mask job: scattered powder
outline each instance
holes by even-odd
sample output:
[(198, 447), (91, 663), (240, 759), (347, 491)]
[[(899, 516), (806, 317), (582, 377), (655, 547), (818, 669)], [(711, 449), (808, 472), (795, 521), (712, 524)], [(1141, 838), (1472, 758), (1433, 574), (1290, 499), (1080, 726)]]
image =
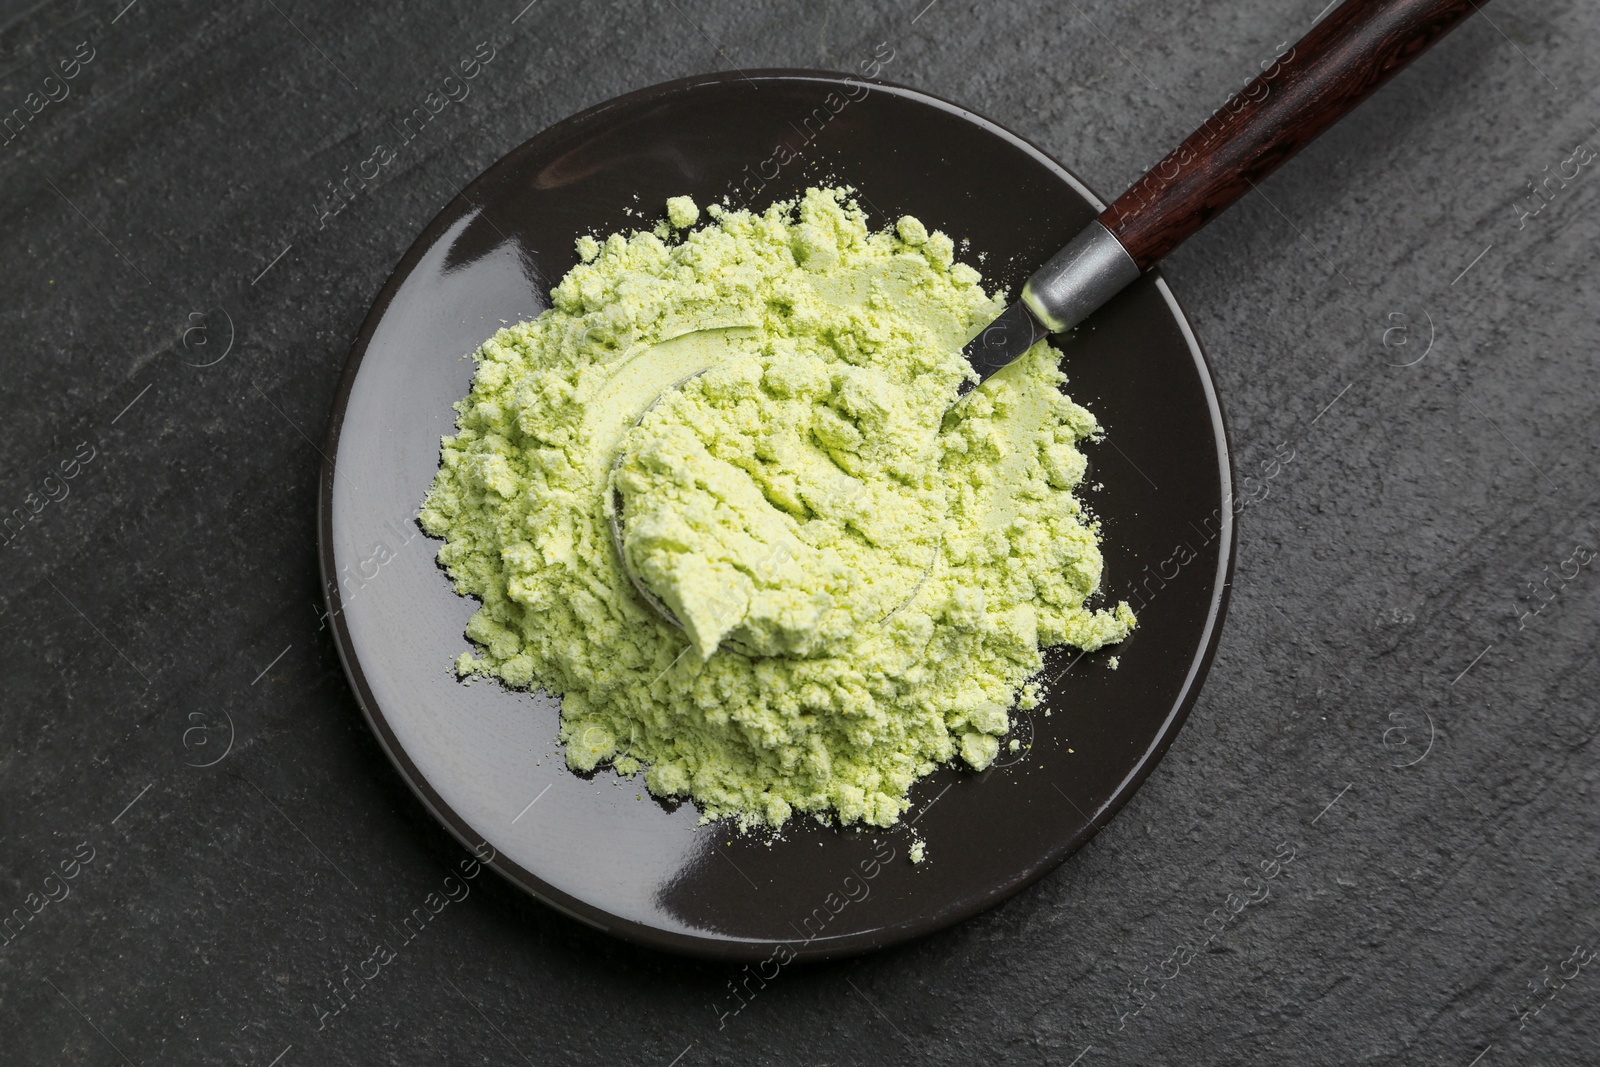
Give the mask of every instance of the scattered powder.
[[(608, 764), (661, 797), (691, 797), (706, 820), (732, 816), (742, 827), (782, 825), (794, 812), (888, 827), (905, 811), (909, 786), (943, 762), (989, 767), (1010, 727), (1009, 708), (1037, 708), (1041, 648), (1065, 644), (1089, 650), (1123, 639), (1135, 624), (1129, 608), (1088, 609), (1102, 570), (1096, 527), (1072, 494), (1086, 468), (1077, 444), (1097, 431), (1092, 415), (1062, 394), (1056, 353), (1044, 342), (949, 410), (968, 371), (960, 346), (1003, 307), (945, 236), (905, 217), (889, 232), (873, 232), (847, 191), (815, 189), (760, 214), (709, 207), (710, 223), (679, 238), (666, 229), (578, 241), (580, 259), (539, 319), (500, 330), (476, 354), (477, 374), (420, 515), (458, 592), (480, 598), (456, 671), (560, 695), (567, 764), (579, 772)], [(637, 572), (685, 621), (687, 634), (652, 613), (619, 565), (607, 517), (614, 488), (622, 493), (626, 550)], [(681, 230), (700, 216), (692, 200), (673, 198), (667, 222)], [(649, 410), (658, 393), (703, 370)]]

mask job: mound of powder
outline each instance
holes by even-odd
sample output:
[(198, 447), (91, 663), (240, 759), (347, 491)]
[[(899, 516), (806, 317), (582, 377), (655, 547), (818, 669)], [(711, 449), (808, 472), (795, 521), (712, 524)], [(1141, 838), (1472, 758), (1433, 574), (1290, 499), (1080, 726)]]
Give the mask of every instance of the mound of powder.
[[(1038, 699), (1029, 679), (1052, 644), (1092, 649), (1124, 638), (1135, 623), (1127, 605), (1091, 610), (1102, 567), (1095, 526), (1073, 494), (1086, 466), (1077, 445), (1097, 430), (1092, 415), (1062, 394), (1056, 353), (1044, 342), (949, 410), (968, 371), (960, 346), (1003, 307), (971, 267), (955, 262), (953, 242), (908, 216), (890, 232), (874, 232), (846, 190), (817, 189), (759, 214), (708, 207), (709, 223), (677, 238), (694, 205), (674, 197), (671, 219), (651, 231), (578, 241), (582, 262), (553, 291), (550, 311), (498, 333), (476, 353), (477, 372), (420, 515), (458, 592), (481, 599), (456, 670), (559, 695), (568, 766), (587, 773), (606, 763), (664, 797), (691, 797), (705, 818), (779, 826), (795, 812), (887, 827), (905, 810), (909, 786), (945, 761), (988, 767), (1009, 727), (1009, 708)], [(607, 511), (620, 494), (627, 555), (639, 575), (685, 624), (679, 631), (641, 602), (613, 547)]]

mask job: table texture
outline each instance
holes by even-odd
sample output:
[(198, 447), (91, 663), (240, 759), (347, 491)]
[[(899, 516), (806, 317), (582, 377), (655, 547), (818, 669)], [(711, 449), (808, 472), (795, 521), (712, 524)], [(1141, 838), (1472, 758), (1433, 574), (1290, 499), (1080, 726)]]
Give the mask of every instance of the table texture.
[(1237, 577), (1215, 668), (1186, 728), (1150, 781), (1097, 839), (1032, 888), (970, 922), (890, 952), (766, 975), (645, 952), (575, 923), (483, 873), (402, 784), (363, 722), (328, 634), (317, 562), (315, 515), (323, 433), (351, 340), (389, 271), (425, 224), (481, 170), (542, 127), (619, 93), (704, 70), (805, 66), (878, 75), (964, 103), (1040, 145), (1107, 198), (1120, 191), (1321, 15), (1322, 0), (813, 3), (497, 1), (310, 4), (58, 0), (0, 5), (0, 661), (0, 1063), (9, 1064), (959, 1064), (1581, 1064), (1600, 1058), (1600, 908), (1594, 899), (1600, 610), (1600, 428), (1587, 376), (1600, 364), (1598, 8), (1570, 1), (1492, 3), (1170, 259), (1163, 269), (1214, 363), (1240, 475)]

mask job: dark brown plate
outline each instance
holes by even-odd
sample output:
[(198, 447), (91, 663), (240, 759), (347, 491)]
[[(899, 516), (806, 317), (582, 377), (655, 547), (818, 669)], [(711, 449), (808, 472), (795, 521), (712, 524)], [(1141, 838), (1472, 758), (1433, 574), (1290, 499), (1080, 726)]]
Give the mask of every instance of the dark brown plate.
[[(698, 76), (646, 89), (594, 107), (534, 137), (483, 173), (426, 228), (385, 285), (355, 343), (329, 427), (319, 524), (323, 573), (338, 646), (361, 707), (400, 773), (446, 827), (467, 845), (492, 844), (497, 871), (556, 908), (619, 936), (664, 949), (732, 960), (840, 957), (900, 942), (964, 919), (1029, 885), (1089, 839), (1149, 775), (1191, 708), (1217, 642), (1232, 565), (1231, 479), (1223, 420), (1203, 353), (1164, 282), (1149, 275), (1121, 295), (1067, 341), (1069, 392), (1099, 416), (1110, 438), (1091, 449), (1090, 505), (1104, 519), (1109, 594), (1143, 602), (1139, 632), (1122, 646), (1077, 660), (1051, 653), (1047, 673), (1063, 672), (1046, 707), (1017, 717), (1016, 736), (1030, 746), (980, 775), (944, 768), (915, 787), (910, 815), (892, 833), (843, 831), (796, 819), (776, 843), (698, 825), (693, 805), (665, 806), (608, 770), (588, 779), (565, 770), (552, 697), (456, 682), (451, 669), (475, 602), (456, 597), (413, 520), (474, 369), (467, 355), (502, 324), (533, 317), (547, 306), (549, 286), (575, 264), (574, 238), (650, 225), (669, 196), (690, 194), (703, 204), (737, 192), (757, 208), (823, 181), (853, 185), (879, 225), (910, 212), (963, 242), (961, 257), (1011, 289), (1101, 208), (1089, 189), (1034, 147), (973, 113), (914, 90), (799, 70)], [(927, 863), (908, 862), (909, 828), (927, 843)]]

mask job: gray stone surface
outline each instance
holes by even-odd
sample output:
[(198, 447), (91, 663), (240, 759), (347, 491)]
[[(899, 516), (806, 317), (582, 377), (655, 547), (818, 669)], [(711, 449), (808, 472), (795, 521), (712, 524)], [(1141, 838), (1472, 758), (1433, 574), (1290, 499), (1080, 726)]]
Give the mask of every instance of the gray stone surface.
[[(0, 513), (29, 516), (0, 552), (0, 911), (61, 892), (0, 948), (0, 1061), (6, 1064), (923, 1063), (1559, 1064), (1600, 1058), (1600, 971), (1578, 966), (1600, 943), (1593, 891), (1600, 574), (1576, 562), (1597, 548), (1597, 172), (1588, 165), (1532, 217), (1518, 217), (1530, 183), (1600, 138), (1595, 87), (1600, 11), (1582, 2), (1496, 2), (1174, 257), (1165, 270), (1214, 360), (1243, 475), (1284, 447), (1295, 455), (1242, 517), (1237, 589), (1214, 671), (1192, 719), (1158, 772), (1102, 836), (1038, 886), (959, 928), (866, 960), (790, 971), (719, 1029), (729, 971), (631, 950), (482, 878), (324, 1029), (313, 1008), (376, 936), (435, 889), (461, 853), (399, 782), (361, 721), (319, 617), (314, 521), (320, 440), (347, 349), (372, 297), (413, 237), (462, 184), (536, 130), (604, 98), (668, 78), (729, 65), (851, 68), (883, 41), (895, 50), (884, 76), (968, 103), (1037, 142), (1106, 194), (1116, 193), (1318, 14), (1323, 0), (1067, 0), (1065, 4), (616, 2), (480, 0), (344, 5), (61, 0), (10, 5), (0, 37), (0, 114), (20, 106), (86, 40), (93, 55), (0, 153)], [(319, 227), (321, 191), (483, 40), (497, 58), (360, 199)], [(1250, 874), (1266, 871), (1268, 895), (1235, 913)]]

